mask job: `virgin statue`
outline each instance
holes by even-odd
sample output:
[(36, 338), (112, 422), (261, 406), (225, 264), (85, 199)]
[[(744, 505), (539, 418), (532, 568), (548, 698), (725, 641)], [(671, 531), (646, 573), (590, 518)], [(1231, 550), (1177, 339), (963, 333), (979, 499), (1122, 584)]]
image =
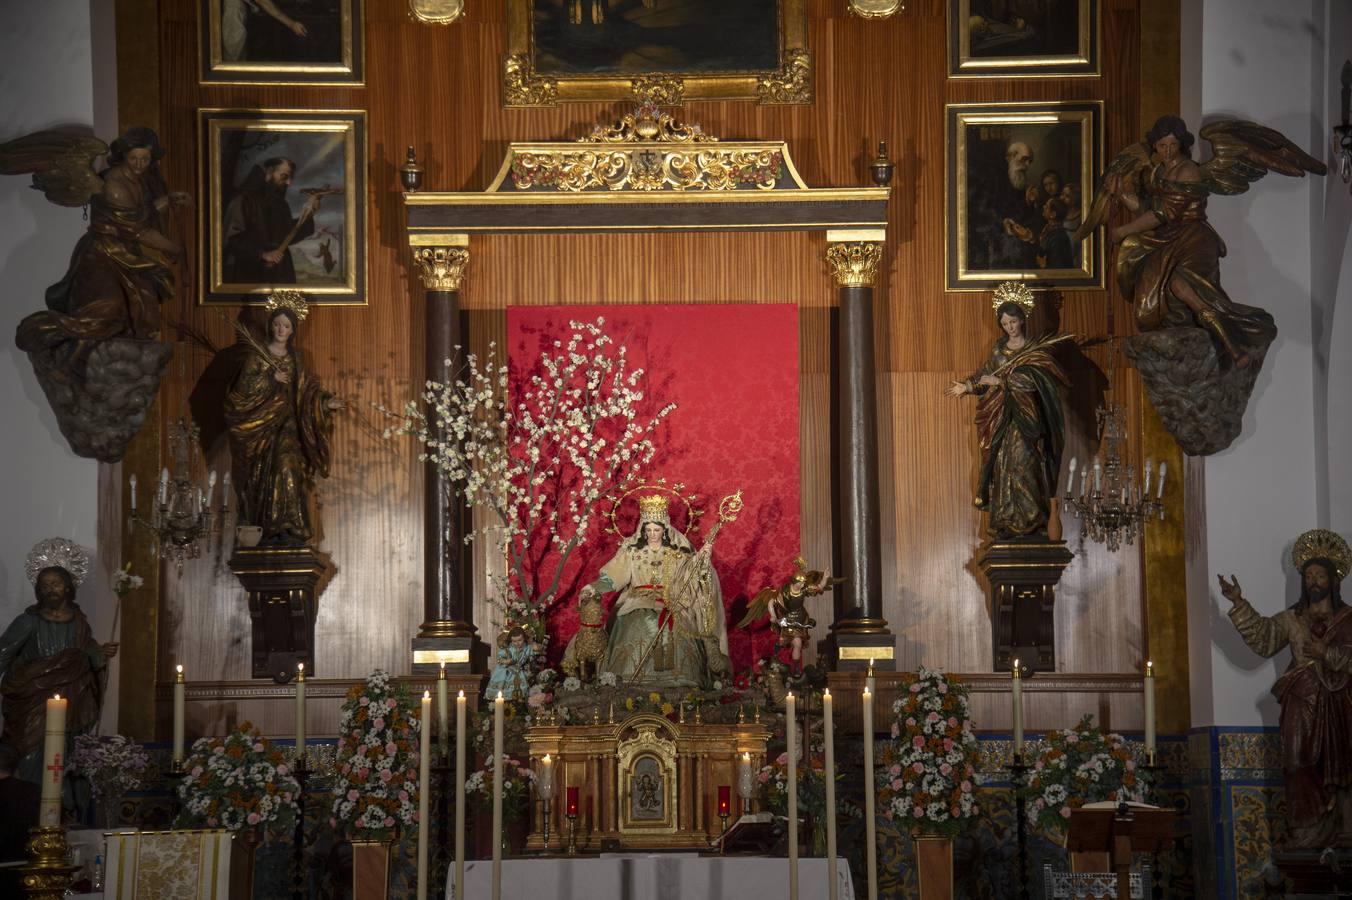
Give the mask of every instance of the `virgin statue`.
[(988, 533), (997, 539), (1045, 537), (1064, 444), (1064, 420), (1061, 391), (1068, 381), (1050, 351), (1053, 345), (1069, 338), (1066, 334), (1029, 339), (1026, 320), (1035, 300), (1026, 286), (1009, 283), (996, 290), (993, 304), (1001, 332), (986, 363), (966, 380), (953, 382), (946, 392), (956, 398), (968, 393), (978, 396), (976, 421), (983, 458), (974, 503), (989, 514)]
[(241, 328), (240, 333), (249, 348), (225, 400), (225, 419), (228, 426), (233, 478), (239, 498), (239, 524), (261, 526), (263, 544), (305, 545), (314, 537), (309, 504), (314, 474), (327, 477), (330, 457), (329, 437), (333, 424), (333, 412), (343, 408), (343, 401), (324, 391), (316, 378), (305, 370), (293, 343), (298, 324), (309, 311), (303, 296), (293, 291), (279, 291), (268, 301), (267, 345), (260, 344)]
[(725, 616), (719, 579), (710, 561), (717, 525), (698, 552), (669, 519), (668, 499), (660, 494), (639, 498), (639, 525), (633, 534), (625, 538), (615, 555), (602, 568), (598, 579), (582, 588), (580, 599), (619, 590), (601, 672), (611, 672), (622, 683), (654, 687), (710, 688), (715, 677), (730, 672)]

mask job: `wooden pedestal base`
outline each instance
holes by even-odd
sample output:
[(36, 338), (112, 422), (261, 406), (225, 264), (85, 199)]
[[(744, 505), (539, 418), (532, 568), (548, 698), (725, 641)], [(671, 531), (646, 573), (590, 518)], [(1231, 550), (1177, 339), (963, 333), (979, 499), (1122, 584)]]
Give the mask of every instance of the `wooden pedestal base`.
[(990, 583), (992, 620), (993, 671), (1009, 673), (1014, 659), (1018, 658), (1024, 671), (1055, 671), (1055, 641), (1054, 618), (1055, 587), (1064, 570), (1073, 558), (1064, 541), (1038, 540), (996, 541), (987, 548), (977, 562)]

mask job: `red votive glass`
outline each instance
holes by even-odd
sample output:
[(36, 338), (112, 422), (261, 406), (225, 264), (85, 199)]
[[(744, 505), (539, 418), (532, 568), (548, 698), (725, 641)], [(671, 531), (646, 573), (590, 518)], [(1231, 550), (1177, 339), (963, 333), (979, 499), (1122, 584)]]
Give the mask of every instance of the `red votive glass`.
[(721, 784), (718, 788), (718, 816), (726, 816), (730, 814), (730, 786)]
[(575, 786), (568, 786), (566, 796), (566, 816), (578, 816), (579, 794), (579, 788)]

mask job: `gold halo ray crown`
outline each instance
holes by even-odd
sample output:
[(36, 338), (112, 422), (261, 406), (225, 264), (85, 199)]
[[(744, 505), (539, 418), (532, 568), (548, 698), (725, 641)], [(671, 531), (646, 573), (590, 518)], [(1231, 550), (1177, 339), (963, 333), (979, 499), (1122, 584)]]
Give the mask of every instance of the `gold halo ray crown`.
[(991, 304), (992, 310), (998, 311), (1001, 306), (1007, 303), (1014, 303), (1021, 307), (1026, 314), (1032, 314), (1035, 304), (1035, 298), (1033, 292), (1022, 282), (1009, 281), (1001, 284), (993, 292)]
[(293, 290), (285, 289), (274, 292), (265, 303), (265, 308), (270, 315), (280, 309), (290, 310), (295, 316), (298, 322), (302, 322), (307, 318), (309, 305), (304, 293)]
[[(687, 512), (687, 525), (685, 531), (692, 530), (704, 510), (695, 506), (698, 494), (685, 495), (683, 483), (669, 484), (665, 478), (659, 478), (653, 481), (642, 482), (617, 495), (608, 496), (611, 506), (608, 516), (610, 524), (608, 530), (615, 534), (622, 534), (616, 517), (621, 506), (632, 496), (638, 494), (639, 522), (650, 521), (661, 521), (669, 523), (669, 497), (684, 504)], [(649, 519), (649, 510), (654, 517)]]
[(1323, 558), (1330, 560), (1335, 566), (1337, 578), (1340, 580), (1346, 577), (1352, 564), (1352, 551), (1345, 539), (1335, 532), (1327, 529), (1311, 529), (1298, 537), (1292, 547), (1291, 558), (1297, 572), (1301, 572), (1306, 564), (1312, 559)]

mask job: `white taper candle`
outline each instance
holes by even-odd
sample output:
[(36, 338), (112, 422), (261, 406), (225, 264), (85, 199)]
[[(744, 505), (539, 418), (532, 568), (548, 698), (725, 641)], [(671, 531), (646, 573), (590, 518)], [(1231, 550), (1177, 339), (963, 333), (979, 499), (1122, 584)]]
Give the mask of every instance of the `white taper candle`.
[(428, 869), (429, 847), (428, 837), (429, 819), (431, 736), (432, 725), (430, 692), (424, 691), (421, 702), (419, 757), (418, 812), (417, 873), (417, 900), (428, 900)]
[(824, 779), (825, 793), (826, 839), (828, 891), (828, 900), (838, 900), (837, 871), (837, 850), (834, 749), (833, 700), (828, 688), (823, 691)]

